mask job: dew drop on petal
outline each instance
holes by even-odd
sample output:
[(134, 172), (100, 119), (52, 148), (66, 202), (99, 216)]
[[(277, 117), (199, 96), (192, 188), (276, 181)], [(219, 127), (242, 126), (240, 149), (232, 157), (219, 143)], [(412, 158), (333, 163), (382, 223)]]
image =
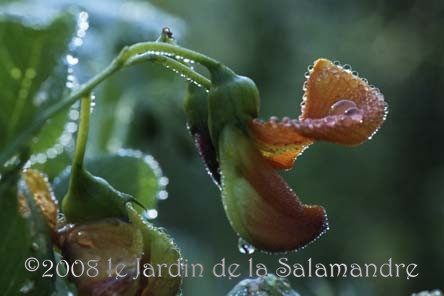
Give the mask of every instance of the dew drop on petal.
[(346, 99), (342, 99), (334, 103), (330, 108), (329, 115), (340, 115), (346, 113), (344, 112), (351, 108), (356, 108), (356, 106), (355, 102)]
[(66, 223), (67, 222), (64, 214), (59, 212), (57, 215), (57, 224), (60, 225), (65, 225)]
[(250, 255), (254, 253), (255, 251), (255, 247), (245, 241), (244, 239), (240, 237), (238, 241), (238, 249), (241, 254), (245, 254)]
[(350, 65), (349, 64), (345, 64), (341, 67), (345, 70), (351, 70), (352, 69)]
[(344, 113), (346, 115), (350, 116), (351, 119), (355, 121), (362, 122), (363, 118), (363, 112), (359, 109), (355, 107), (350, 107), (352, 108), (348, 108)]

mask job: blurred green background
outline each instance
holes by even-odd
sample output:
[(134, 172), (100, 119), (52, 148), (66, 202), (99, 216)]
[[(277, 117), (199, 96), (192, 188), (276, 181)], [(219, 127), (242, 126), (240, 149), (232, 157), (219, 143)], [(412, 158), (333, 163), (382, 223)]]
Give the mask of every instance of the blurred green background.
[[(444, 102), (441, 89), (444, 85), (444, 1), (329, 1), (203, 0), (171, 1), (153, 0), (148, 2), (138, 1), (76, 1), (77, 5), (88, 11), (90, 27), (82, 47), (77, 50), (79, 64), (74, 68), (80, 83), (96, 74), (126, 45), (145, 40), (155, 40), (163, 26), (170, 26), (178, 43), (206, 54), (223, 62), (240, 74), (251, 77), (257, 84), (262, 96), (261, 118), (266, 118), (272, 115), (298, 117), (305, 70), (315, 59), (323, 57), (349, 64), (371, 83), (381, 89), (389, 105), (389, 115), (383, 127), (372, 140), (354, 149), (325, 143), (316, 143), (297, 160), (295, 168), (283, 174), (304, 203), (324, 205), (329, 218), (330, 231), (320, 239), (303, 250), (288, 255), (269, 255), (256, 252), (252, 255), (240, 254), (237, 247), (237, 238), (226, 219), (218, 191), (205, 171), (186, 128), (182, 105), (186, 85), (182, 79), (156, 65), (140, 65), (117, 74), (98, 89), (90, 136), (89, 155), (100, 155), (123, 147), (139, 149), (156, 157), (169, 181), (169, 198), (159, 203), (157, 225), (164, 226), (173, 236), (190, 263), (200, 263), (205, 266), (204, 278), (185, 278), (183, 295), (225, 295), (240, 279), (217, 278), (212, 275), (211, 267), (225, 258), (228, 263), (239, 263), (246, 278), (249, 258), (265, 264), (270, 271), (275, 270), (281, 257), (288, 257), (290, 262), (307, 266), (307, 259), (312, 258), (313, 263), (382, 264), (392, 258), (393, 263), (417, 264), (418, 277), (407, 280), (405, 272), (401, 272), (399, 277), (355, 278), (289, 278), (293, 287), (303, 295), (406, 295), (426, 289), (443, 288), (444, 268), (444, 236), (442, 223), (444, 215)], [(67, 163), (59, 158), (48, 164), (47, 171), (54, 178)], [(71, 1), (36, 1), (41, 7), (70, 7)]]

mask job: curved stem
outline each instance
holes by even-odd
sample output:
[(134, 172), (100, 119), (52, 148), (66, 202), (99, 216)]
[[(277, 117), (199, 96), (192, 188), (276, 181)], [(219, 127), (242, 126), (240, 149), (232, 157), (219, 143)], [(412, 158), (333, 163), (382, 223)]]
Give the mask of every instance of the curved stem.
[(87, 94), (87, 95), (83, 97), (81, 102), (80, 117), (79, 127), (76, 142), (76, 146), (74, 156), (72, 163), (72, 176), (76, 176), (79, 170), (83, 169), (83, 165), (88, 135), (91, 110), (91, 94)]
[(193, 70), (185, 64), (182, 63), (174, 59), (169, 57), (156, 54), (140, 54), (128, 60), (125, 66), (129, 66), (135, 64), (142, 63), (148, 61), (159, 63), (176, 72), (183, 75), (188, 79), (203, 87), (207, 89), (211, 89), (211, 81), (204, 76)]
[(187, 49), (179, 46), (167, 43), (159, 42), (143, 42), (141, 43), (137, 43), (129, 47), (123, 58), (126, 61), (132, 57), (139, 54), (148, 53), (151, 51), (154, 52), (173, 55), (174, 56), (178, 56), (192, 60), (197, 62), (208, 68), (212, 68), (220, 64), (218, 61), (207, 56), (192, 50)]

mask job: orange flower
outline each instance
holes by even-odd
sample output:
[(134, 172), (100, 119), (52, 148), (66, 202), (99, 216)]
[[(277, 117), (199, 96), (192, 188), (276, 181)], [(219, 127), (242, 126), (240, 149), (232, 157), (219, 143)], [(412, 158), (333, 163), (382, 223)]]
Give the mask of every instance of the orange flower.
[(382, 93), (376, 88), (369, 86), (366, 80), (359, 78), (350, 71), (325, 59), (320, 59), (315, 62), (304, 86), (305, 93), (303, 97), (302, 112), (298, 120), (272, 118), (268, 121), (256, 120), (249, 122), (249, 127), (251, 134), (255, 139), (258, 148), (263, 156), (276, 168), (290, 168), (298, 155), (314, 141), (319, 140), (352, 146), (360, 144), (370, 138), (379, 128), (385, 120), (387, 110)]

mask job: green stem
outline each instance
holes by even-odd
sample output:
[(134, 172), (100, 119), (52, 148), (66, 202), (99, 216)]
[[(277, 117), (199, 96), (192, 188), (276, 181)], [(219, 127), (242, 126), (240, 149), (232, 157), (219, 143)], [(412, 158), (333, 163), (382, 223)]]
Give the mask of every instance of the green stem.
[(77, 136), (76, 145), (74, 156), (72, 163), (72, 176), (76, 176), (78, 174), (79, 170), (83, 169), (83, 165), (88, 135), (90, 118), (91, 110), (91, 93), (82, 98), (80, 114), (80, 119), (78, 132)]
[(198, 84), (207, 89), (211, 89), (211, 81), (204, 76), (193, 70), (188, 66), (174, 59), (169, 57), (156, 54), (144, 54), (142, 55), (138, 55), (128, 60), (125, 66), (129, 66), (135, 64), (142, 63), (148, 61), (159, 63), (163, 65), (168, 68), (172, 69), (178, 73), (184, 75), (188, 79)]
[(123, 58), (126, 62), (132, 57), (140, 54), (152, 52), (161, 54), (163, 53), (170, 54), (174, 56), (179, 56), (183, 58), (189, 59), (197, 62), (208, 68), (212, 68), (216, 66), (220, 65), (220, 62), (198, 52), (191, 50), (175, 45), (167, 43), (159, 42), (144, 42), (140, 43), (137, 43), (129, 47)]

